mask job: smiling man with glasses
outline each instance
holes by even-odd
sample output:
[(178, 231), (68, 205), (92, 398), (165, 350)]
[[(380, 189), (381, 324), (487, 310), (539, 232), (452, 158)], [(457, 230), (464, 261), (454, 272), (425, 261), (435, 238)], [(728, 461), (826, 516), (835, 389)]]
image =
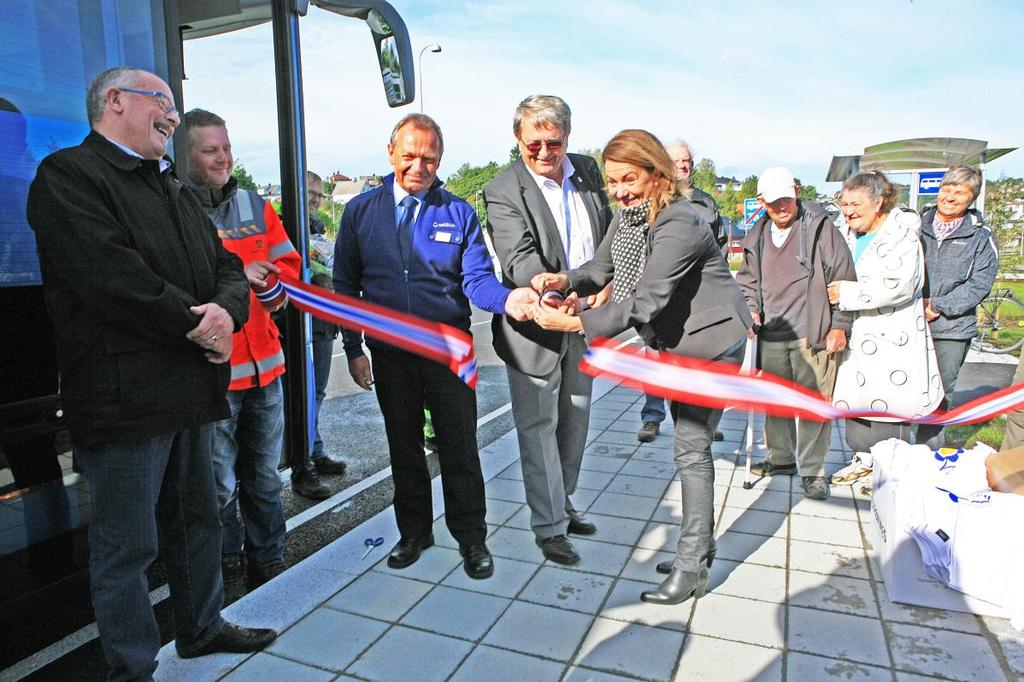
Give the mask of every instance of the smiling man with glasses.
[[(507, 287), (528, 285), (535, 274), (572, 269), (591, 259), (612, 218), (597, 162), (587, 156), (566, 153), (572, 118), (567, 104), (558, 96), (534, 95), (523, 100), (515, 111), (513, 127), (521, 157), (487, 186), (483, 193), (488, 210), (488, 227)], [(575, 510), (570, 498), (576, 487), (589, 421), (591, 379), (577, 369), (586, 344), (578, 334), (546, 331), (528, 322), (522, 324), (497, 315), (493, 323), (494, 346), (500, 358), (506, 363), (514, 416), (518, 433), (526, 497), (531, 510), (531, 525), (545, 558), (561, 564), (575, 564), (580, 558), (566, 534), (592, 535), (598, 529)]]
[(53, 153), (42, 162), (28, 196), (27, 217), (36, 234), (48, 312), (58, 333), (62, 399), (76, 460), (90, 486), (89, 571), (94, 613), (111, 679), (152, 679), (162, 638), (152, 610), (146, 572), (160, 551), (167, 573), (177, 652), (188, 658), (219, 652), (254, 652), (275, 639), (273, 630), (238, 627), (222, 619), (221, 532), (213, 466), (214, 421), (229, 416), (226, 396), (234, 334), (249, 318), (249, 288), (240, 260), (225, 249), (195, 196), (184, 188), (165, 152), (179, 121), (172, 105), (169, 86), (155, 74), (121, 66), (98, 74), (89, 87), (85, 103), (91, 131), (80, 145)]

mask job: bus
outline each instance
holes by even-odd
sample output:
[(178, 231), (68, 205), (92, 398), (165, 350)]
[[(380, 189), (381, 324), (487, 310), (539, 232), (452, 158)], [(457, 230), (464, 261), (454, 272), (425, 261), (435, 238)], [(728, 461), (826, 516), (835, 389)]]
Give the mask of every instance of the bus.
[[(310, 7), (366, 22), (377, 58), (387, 105), (395, 107), (411, 103), (415, 87), (409, 35), (401, 16), (383, 0), (48, 0), (44, 2), (6, 3), (0, 21), (0, 210), (0, 504), (0, 679), (19, 679), (33, 674), (52, 679), (93, 679), (104, 674), (89, 599), (86, 534), (90, 516), (89, 487), (77, 471), (61, 408), (54, 333), (45, 313), (34, 237), (24, 218), (27, 193), (38, 163), (54, 150), (78, 144), (88, 132), (84, 92), (94, 76), (107, 68), (128, 64), (156, 73), (170, 85), (181, 112), (191, 107), (182, 97), (184, 41), (233, 31), (268, 22), (272, 22), (280, 149), (283, 223), (303, 258), (305, 277), (309, 279), (302, 66), (299, 28)], [(286, 463), (311, 450), (314, 393), (308, 316), (291, 307), (285, 315), (285, 351), (290, 377), (286, 391)], [(175, 136), (173, 153), (180, 177), (187, 176), (184, 131)], [(162, 580), (158, 566), (151, 574), (154, 601), (159, 601)]]

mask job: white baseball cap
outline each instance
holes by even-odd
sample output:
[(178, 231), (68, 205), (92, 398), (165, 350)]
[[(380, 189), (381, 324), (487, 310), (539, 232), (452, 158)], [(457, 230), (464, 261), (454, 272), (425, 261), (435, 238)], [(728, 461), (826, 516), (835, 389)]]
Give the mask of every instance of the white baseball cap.
[(795, 179), (792, 173), (784, 167), (770, 167), (762, 172), (758, 179), (757, 186), (757, 193), (767, 203), (771, 203), (781, 198), (796, 198)]

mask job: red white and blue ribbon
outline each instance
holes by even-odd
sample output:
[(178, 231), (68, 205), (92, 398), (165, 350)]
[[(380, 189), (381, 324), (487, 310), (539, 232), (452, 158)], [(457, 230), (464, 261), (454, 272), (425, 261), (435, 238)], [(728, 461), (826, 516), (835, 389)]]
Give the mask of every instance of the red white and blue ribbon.
[(834, 406), (821, 394), (775, 376), (761, 372), (756, 375), (741, 373), (737, 365), (704, 361), (665, 353), (657, 354), (635, 348), (616, 349), (615, 342), (601, 338), (588, 348), (581, 362), (581, 370), (592, 376), (605, 374), (643, 392), (681, 402), (718, 409), (729, 407), (763, 412), (772, 416), (793, 417), (817, 421), (850, 418), (877, 418), (942, 425), (967, 424), (988, 420), (1024, 406), (1024, 384), (1015, 385), (986, 395), (945, 412), (938, 411), (929, 415), (903, 415), (884, 412), (842, 409)]
[(279, 278), (292, 303), (301, 310), (319, 318), (365, 334), (370, 337), (446, 365), (471, 388), (476, 389), (478, 374), (471, 335), (445, 324), (430, 321), (306, 283), (282, 274)]

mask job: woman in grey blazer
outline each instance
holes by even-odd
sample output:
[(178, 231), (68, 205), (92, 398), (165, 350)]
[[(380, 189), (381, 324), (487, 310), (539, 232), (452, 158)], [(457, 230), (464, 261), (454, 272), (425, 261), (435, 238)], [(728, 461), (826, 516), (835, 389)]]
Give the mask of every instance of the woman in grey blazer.
[[(623, 130), (608, 143), (603, 152), (609, 194), (616, 199), (620, 207), (592, 261), (571, 272), (539, 274), (531, 282), (539, 293), (555, 289), (568, 294), (560, 307), (536, 306), (533, 320), (544, 329), (579, 332), (589, 340), (612, 336), (634, 327), (649, 346), (675, 354), (740, 364), (751, 317), (708, 223), (680, 192), (671, 159), (657, 138), (644, 130)], [(644, 601), (671, 605), (702, 596), (708, 581), (708, 569), (715, 555), (713, 528), (714, 470), (710, 444), (723, 411), (672, 401), (671, 411), (675, 424), (675, 459), (682, 488), (683, 522), (675, 560), (661, 564), (657, 570), (670, 575), (655, 589), (641, 593)], [(611, 296), (604, 301), (593, 297), (612, 281)], [(589, 297), (593, 308), (580, 303)]]

